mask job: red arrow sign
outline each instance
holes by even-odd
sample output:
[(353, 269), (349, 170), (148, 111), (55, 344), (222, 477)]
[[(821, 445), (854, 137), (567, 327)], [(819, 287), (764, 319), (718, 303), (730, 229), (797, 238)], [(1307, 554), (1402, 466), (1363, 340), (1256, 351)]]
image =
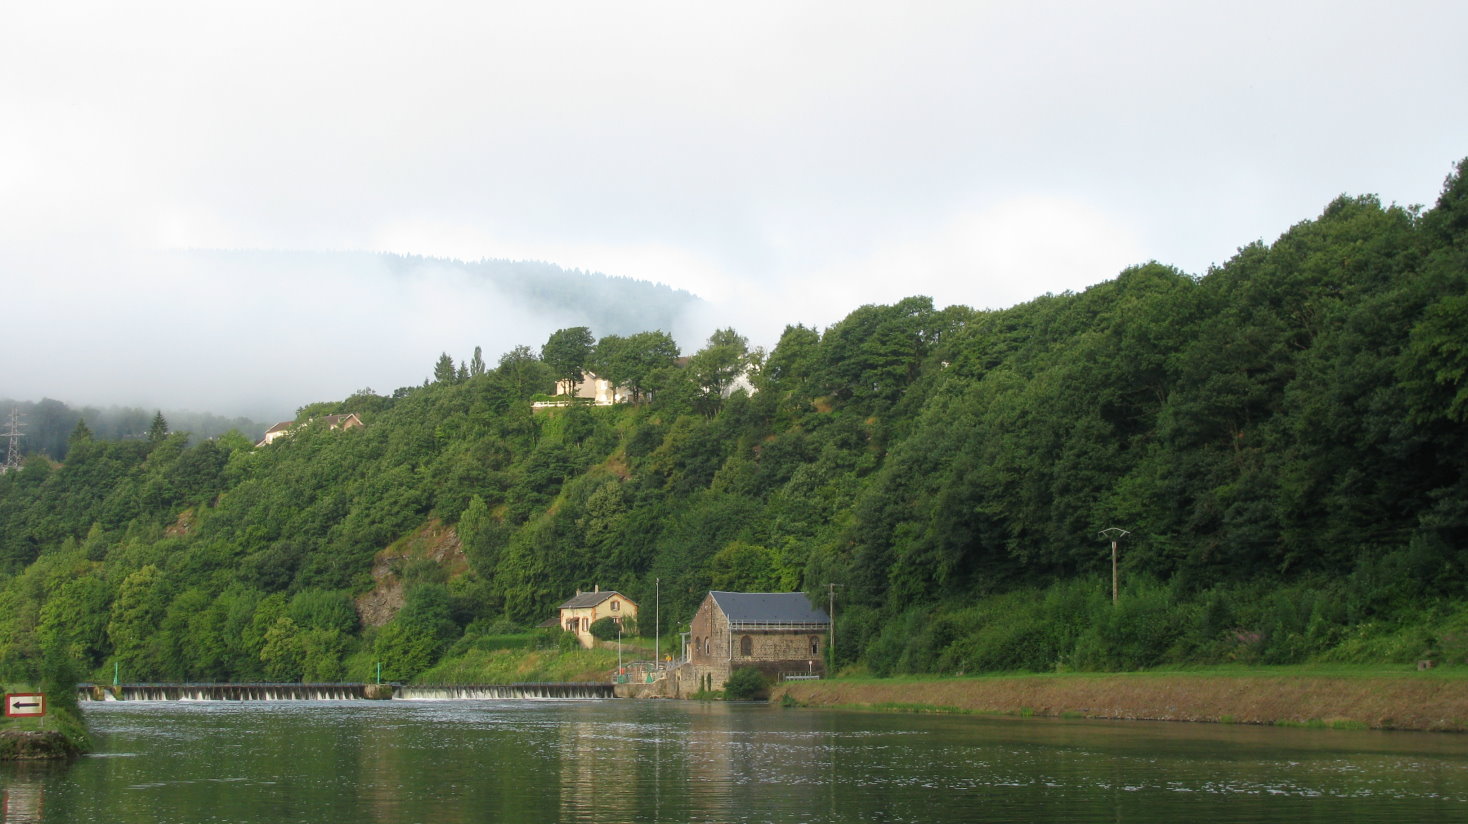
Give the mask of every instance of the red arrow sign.
[(46, 715), (45, 706), (45, 695), (40, 693), (30, 693), (26, 694), (6, 694), (5, 699), (5, 717), (27, 717), (42, 716)]

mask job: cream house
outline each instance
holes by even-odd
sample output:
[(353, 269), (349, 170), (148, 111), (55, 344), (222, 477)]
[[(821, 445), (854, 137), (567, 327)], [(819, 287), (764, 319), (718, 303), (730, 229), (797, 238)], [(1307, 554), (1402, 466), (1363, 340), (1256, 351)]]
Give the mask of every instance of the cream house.
[(255, 446), (260, 447), (268, 445), (276, 439), (287, 435), (300, 426), (319, 422), (324, 424), (330, 429), (351, 429), (360, 427), (364, 425), (358, 416), (354, 413), (331, 415), (309, 419), (304, 424), (299, 424), (293, 420), (280, 422), (271, 427), (264, 433), (264, 438)]
[(629, 398), (626, 391), (591, 372), (583, 372), (583, 380), (577, 382), (564, 379), (556, 382), (556, 394), (582, 400), (590, 400), (594, 405), (603, 406), (626, 402)]
[(589, 649), (594, 645), (595, 639), (590, 632), (591, 625), (602, 618), (611, 617), (620, 625), (627, 619), (636, 620), (638, 605), (625, 595), (613, 590), (601, 591), (598, 585), (592, 592), (580, 592), (560, 605), (557, 624), (565, 631), (575, 633), (582, 646)]

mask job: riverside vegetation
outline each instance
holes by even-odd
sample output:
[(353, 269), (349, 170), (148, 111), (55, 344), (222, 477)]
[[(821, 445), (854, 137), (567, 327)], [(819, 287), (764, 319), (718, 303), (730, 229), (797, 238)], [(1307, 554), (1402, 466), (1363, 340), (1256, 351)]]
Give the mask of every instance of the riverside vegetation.
[(89, 752), (92, 746), (78, 702), (76, 687), (79, 676), (74, 661), (60, 651), (54, 649), (32, 667), (40, 679), (36, 684), (14, 683), (0, 686), (0, 694), (42, 692), (46, 697), (46, 715), (42, 717), (0, 718), (0, 761), (17, 760), (65, 759)]
[[(660, 580), (662, 635), (673, 639), (707, 589), (837, 592), (835, 669), (873, 674), (1116, 671), (1183, 663), (1462, 662), (1468, 657), (1468, 565), (1468, 163), (1459, 163), (1433, 209), (1384, 206), (1373, 196), (1342, 196), (1271, 243), (1251, 242), (1225, 263), (1195, 277), (1153, 261), (1078, 294), (1046, 295), (1003, 311), (934, 306), (926, 297), (861, 307), (824, 331), (791, 325), (770, 352), (752, 350), (735, 330), (721, 330), (684, 363), (665, 332), (594, 335), (577, 326), (488, 362), (441, 357), (424, 385), (306, 405), (298, 420), (354, 411), (366, 427), (342, 432), (308, 424), (264, 449), (235, 434), (191, 444), (159, 418), (146, 438), (104, 441), (78, 423), (61, 464), (39, 452), (0, 482), (0, 679), (30, 679), (50, 649), (99, 679), (223, 681), (370, 680), (378, 661), (389, 679), (501, 677), (505, 638), (543, 620), (577, 588), (615, 587), (643, 604), (642, 632), (652, 636), (655, 581)], [(634, 403), (533, 410), (530, 402), (589, 368), (627, 388)], [(1120, 604), (1111, 605), (1107, 527), (1123, 527)]]

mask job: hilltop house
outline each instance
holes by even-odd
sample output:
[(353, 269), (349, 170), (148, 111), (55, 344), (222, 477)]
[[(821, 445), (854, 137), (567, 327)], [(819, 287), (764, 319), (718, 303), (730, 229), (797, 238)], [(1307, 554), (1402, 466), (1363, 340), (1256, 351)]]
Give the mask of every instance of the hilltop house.
[[(330, 429), (351, 429), (360, 427), (364, 425), (358, 416), (354, 413), (331, 415), (308, 419), (305, 424), (319, 422), (323, 423)], [(297, 424), (293, 419), (275, 424), (266, 431), (263, 438), (256, 446), (261, 447), (268, 445), (276, 439), (290, 434), (294, 429), (303, 424)]]
[(555, 390), (557, 395), (566, 396), (573, 399), (590, 400), (593, 405), (604, 406), (625, 402), (630, 398), (625, 389), (616, 386), (606, 379), (598, 376), (593, 372), (585, 371), (581, 381), (577, 382), (564, 379), (557, 381)]
[(690, 693), (704, 684), (718, 690), (733, 670), (754, 666), (772, 678), (793, 675), (825, 675), (824, 650), (831, 622), (826, 613), (813, 605), (805, 593), (743, 593), (710, 591), (692, 620), (686, 652), (687, 663), (679, 672), (680, 688)]
[(560, 605), (558, 609), (558, 618), (546, 623), (552, 626), (558, 625), (566, 631), (575, 633), (582, 646), (589, 649), (593, 647), (595, 639), (590, 632), (591, 625), (601, 618), (612, 617), (619, 626), (626, 619), (636, 620), (638, 608), (637, 604), (625, 595), (613, 590), (601, 591), (598, 586), (591, 592), (577, 591), (576, 595)]

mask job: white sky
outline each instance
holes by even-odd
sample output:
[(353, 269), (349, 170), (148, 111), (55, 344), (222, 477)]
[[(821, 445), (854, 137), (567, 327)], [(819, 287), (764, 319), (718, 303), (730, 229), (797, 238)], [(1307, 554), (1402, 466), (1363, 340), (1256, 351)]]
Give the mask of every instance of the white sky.
[[(478, 342), (491, 358), (518, 343), (538, 346), (555, 326), (497, 312), (492, 295), (454, 301), (465, 287), (440, 276), (405, 303), (366, 273), (266, 272), (231, 279), (161, 266), (148, 254), (159, 249), (377, 250), (467, 259), (524, 258), (662, 282), (707, 297), (711, 309), (676, 333), (689, 352), (716, 326), (730, 325), (768, 346), (787, 322), (826, 326), (860, 305), (928, 293), (939, 305), (1006, 306), (1048, 291), (1080, 290), (1150, 258), (1199, 274), (1254, 239), (1270, 240), (1341, 193), (1377, 193), (1387, 202), (1432, 204), (1453, 162), (1467, 154), (1468, 3), (1459, 2), (855, 2), (413, 2), (50, 2), (11, 3), (0, 17), (0, 281), (8, 310), (0, 336), (0, 397), (162, 404), (265, 415), (372, 385), (382, 391), (423, 379), (441, 350), (466, 358)], [(404, 322), (404, 306), (452, 307)], [(364, 293), (342, 306), (345, 281)]]

